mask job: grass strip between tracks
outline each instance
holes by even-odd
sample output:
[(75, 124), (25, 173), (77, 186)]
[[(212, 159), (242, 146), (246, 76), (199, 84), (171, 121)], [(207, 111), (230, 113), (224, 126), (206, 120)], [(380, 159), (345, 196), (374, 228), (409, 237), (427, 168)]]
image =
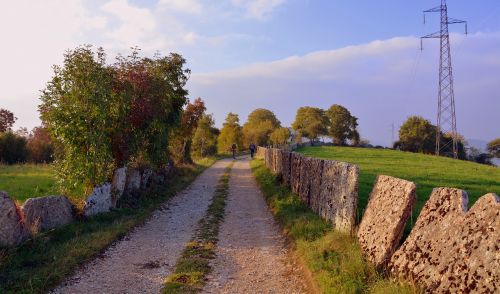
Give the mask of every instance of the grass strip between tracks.
[(208, 208), (206, 214), (199, 222), (193, 238), (186, 246), (176, 264), (174, 272), (166, 278), (162, 293), (195, 293), (200, 292), (203, 288), (207, 274), (211, 272), (210, 260), (215, 258), (215, 247), (218, 241), (218, 237), (220, 225), (224, 219), (226, 202), (229, 194), (229, 184), (230, 174), (234, 161), (226, 169), (220, 179), (211, 203)]

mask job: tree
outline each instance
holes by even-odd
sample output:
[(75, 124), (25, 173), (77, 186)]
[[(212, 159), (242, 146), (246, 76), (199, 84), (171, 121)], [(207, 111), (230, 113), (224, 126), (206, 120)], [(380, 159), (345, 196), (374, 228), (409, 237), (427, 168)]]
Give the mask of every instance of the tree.
[(280, 128), (279, 128), (273, 131), (270, 136), (270, 139), (273, 145), (283, 145), (287, 143), (289, 138), (291, 134), (289, 129), (287, 128), (282, 128), (284, 127)]
[(10, 130), (17, 119), (12, 112), (6, 109), (4, 109), (0, 108), (0, 133), (6, 132)]
[(419, 116), (410, 116), (400, 128), (399, 133), (399, 141), (394, 144), (399, 145), (399, 149), (405, 151), (425, 153), (430, 154), (435, 151), (436, 127), (427, 120)]
[(324, 112), (322, 109), (313, 107), (302, 107), (297, 110), (296, 117), (294, 123), (293, 121), (292, 127), (298, 134), (298, 138), (304, 137), (308, 138), (313, 142), (319, 138), (319, 137), (327, 134), (327, 128), (328, 122)]
[(482, 152), (478, 149), (474, 147), (470, 147), (467, 153), (467, 160), (482, 164), (491, 165), (493, 165), (492, 164), (491, 160), (493, 156), (491, 154)]
[(196, 156), (203, 157), (215, 154), (217, 151), (217, 137), (219, 134), (219, 130), (214, 126), (215, 122), (212, 115), (205, 114), (198, 122), (198, 127), (197, 127), (193, 137), (192, 148), (192, 153)]
[(500, 138), (496, 138), (488, 143), (487, 145), (487, 149), (489, 153), (493, 156), (497, 158), (500, 158)]
[(181, 163), (192, 163), (191, 154), (191, 149), (192, 141), (194, 133), (198, 126), (198, 122), (204, 114), (206, 109), (204, 102), (201, 98), (197, 98), (193, 103), (189, 103), (186, 107), (182, 114), (180, 126), (176, 130), (170, 146), (170, 149), (175, 161)]
[(138, 49), (134, 49), (128, 57), (119, 56), (116, 63), (110, 67), (106, 63), (106, 56), (102, 47), (95, 50), (90, 46), (83, 46), (67, 52), (64, 56), (64, 66), (54, 66), (54, 75), (42, 92), (40, 110), (42, 121), (57, 145), (61, 147), (61, 152), (57, 152), (56, 165), (57, 175), (62, 186), (70, 189), (78, 184), (83, 182), (88, 190), (110, 178), (115, 167), (131, 163), (143, 161), (155, 167), (165, 164), (168, 158), (169, 135), (179, 123), (182, 109), (187, 100), (187, 92), (184, 88), (189, 70), (184, 69), (185, 60), (179, 54), (172, 54), (166, 57), (157, 55), (152, 59), (138, 57)]
[(26, 145), (28, 153), (28, 161), (36, 163), (51, 163), (54, 159), (54, 145), (49, 133), (45, 127), (41, 126), (33, 129), (29, 137)]
[(22, 163), (26, 161), (27, 156), (26, 145), (26, 138), (18, 135), (10, 131), (6, 131), (8, 132), (0, 133), (0, 162), (8, 164)]
[(249, 145), (252, 143), (263, 146), (269, 144), (270, 139), (270, 135), (273, 131), (281, 126), (280, 122), (272, 111), (260, 108), (255, 110), (250, 113), (247, 120), (242, 129), (244, 137), (245, 145)]
[(356, 117), (352, 116), (348, 109), (340, 105), (334, 104), (327, 110), (326, 114), (328, 118), (329, 122), (328, 132), (330, 136), (333, 140), (335, 144), (340, 145), (345, 145), (347, 140), (355, 140), (359, 138), (359, 134), (356, 129), (358, 125)]
[(232, 144), (236, 144), (239, 150), (243, 150), (242, 137), (242, 129), (239, 123), (239, 119), (238, 115), (230, 112), (227, 116), (224, 123), (217, 141), (218, 152), (223, 153), (230, 152)]

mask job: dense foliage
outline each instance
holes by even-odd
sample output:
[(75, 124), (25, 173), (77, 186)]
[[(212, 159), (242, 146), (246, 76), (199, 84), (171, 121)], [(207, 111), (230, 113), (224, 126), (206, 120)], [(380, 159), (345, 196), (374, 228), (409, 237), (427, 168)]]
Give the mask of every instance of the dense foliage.
[(359, 141), (359, 134), (356, 129), (358, 125), (356, 117), (352, 116), (350, 112), (344, 107), (340, 105), (335, 104), (330, 107), (326, 112), (329, 122), (329, 126), (328, 131), (330, 136), (333, 140), (336, 145), (346, 145), (346, 140), (352, 140), (355, 146)]
[(27, 148), (26, 150), (27, 139), (12, 132), (8, 131), (9, 132), (0, 133), (0, 162), (8, 164), (12, 164), (21, 162), (25, 162), (27, 158)]
[(17, 119), (12, 112), (6, 109), (4, 109), (0, 108), (0, 133), (9, 131), (10, 130)]
[(206, 109), (205, 104), (201, 98), (197, 98), (193, 103), (189, 103), (182, 112), (181, 123), (175, 131), (170, 144), (170, 148), (171, 154), (176, 163), (192, 163), (191, 154), (191, 148), (193, 137), (198, 125), (198, 123), (204, 114)]
[(328, 127), (328, 120), (325, 114), (324, 110), (314, 107), (302, 107), (297, 110), (296, 117), (294, 123), (293, 121), (292, 127), (297, 133), (299, 137), (303, 137), (307, 138), (313, 142), (317, 140), (321, 136), (327, 135)]
[(92, 187), (103, 182), (109, 178), (114, 167), (130, 163), (146, 162), (154, 166), (160, 166), (166, 162), (168, 154), (169, 133), (179, 123), (182, 109), (187, 99), (187, 92), (184, 88), (189, 71), (184, 69), (185, 60), (179, 54), (172, 54), (166, 57), (157, 55), (152, 59), (139, 57), (136, 48), (129, 57), (119, 56), (115, 65), (106, 65), (106, 53), (100, 48), (95, 50), (90, 46), (83, 46), (67, 52), (64, 56), (64, 66), (54, 66), (54, 75), (42, 92), (40, 109), (41, 117), (49, 132), (61, 150), (57, 152), (56, 163), (57, 174), (61, 184), (66, 187), (72, 187), (82, 182), (88, 187)]
[(192, 141), (192, 154), (196, 157), (204, 157), (208, 156), (213, 155), (217, 152), (217, 138), (219, 134), (219, 130), (215, 126), (215, 122), (212, 115), (204, 114), (198, 122), (198, 125), (194, 134)]
[(287, 143), (291, 135), (290, 130), (287, 128), (282, 128), (279, 128), (273, 131), (270, 136), (271, 143), (276, 146), (283, 145)]
[(495, 157), (500, 158), (500, 138), (496, 138), (488, 143), (487, 145), (487, 149), (490, 154)]
[(243, 126), (242, 132), (243, 132), (245, 146), (249, 146), (251, 143), (262, 146), (268, 145), (270, 142), (270, 136), (272, 132), (281, 126), (280, 122), (272, 111), (260, 108), (255, 110), (250, 113), (246, 122)]
[(232, 144), (236, 144), (238, 150), (244, 149), (243, 145), (242, 136), (242, 129), (239, 123), (239, 119), (238, 115), (230, 112), (227, 116), (224, 123), (219, 136), (217, 140), (217, 147), (219, 153), (223, 153), (230, 152)]

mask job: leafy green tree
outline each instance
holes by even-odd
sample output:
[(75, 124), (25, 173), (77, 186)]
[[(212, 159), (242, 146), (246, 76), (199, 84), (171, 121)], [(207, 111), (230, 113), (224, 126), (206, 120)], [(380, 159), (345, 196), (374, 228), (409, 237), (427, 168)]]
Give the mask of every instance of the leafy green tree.
[(232, 144), (236, 144), (239, 150), (243, 150), (242, 133), (242, 129), (239, 123), (239, 119), (238, 115), (230, 112), (227, 116), (224, 123), (217, 140), (218, 153), (223, 153), (230, 152)]
[(419, 116), (410, 116), (400, 128), (399, 133), (399, 140), (397, 144), (401, 150), (405, 151), (425, 153), (430, 154), (435, 151), (436, 137), (436, 127), (427, 120)]
[(273, 145), (283, 145), (287, 143), (291, 135), (290, 130), (287, 128), (281, 127), (283, 128), (279, 128), (273, 131), (270, 136), (270, 139)]
[(183, 68), (185, 61), (180, 55), (174, 54), (164, 57), (157, 55), (152, 59), (138, 57), (138, 49), (134, 49), (129, 57), (119, 57), (113, 66), (106, 65), (106, 55), (102, 48), (95, 50), (90, 46), (83, 46), (67, 52), (64, 56), (64, 66), (54, 66), (54, 75), (42, 92), (40, 110), (42, 120), (58, 148), (56, 155), (56, 169), (59, 180), (63, 187), (71, 189), (82, 182), (88, 190), (110, 178), (114, 167), (143, 160), (154, 166), (159, 166), (167, 162), (169, 135), (179, 123), (183, 107), (187, 100), (185, 86), (188, 71)]
[(293, 121), (292, 127), (298, 134), (298, 138), (304, 137), (309, 139), (313, 142), (317, 140), (319, 137), (327, 134), (327, 129), (328, 121), (324, 111), (322, 109), (314, 107), (302, 107), (297, 110), (296, 117), (294, 123)]
[(6, 109), (4, 109), (0, 108), (0, 133), (5, 132), (6, 132), (11, 129), (13, 125), (17, 119), (12, 112)]
[(250, 113), (247, 120), (242, 129), (244, 137), (244, 144), (249, 145), (252, 143), (262, 146), (269, 144), (270, 140), (270, 135), (273, 131), (281, 126), (280, 122), (272, 111), (260, 108), (255, 110)]
[(197, 128), (199, 120), (201, 119), (205, 112), (206, 108), (204, 103), (201, 98), (197, 98), (193, 103), (189, 103), (184, 110), (182, 115), (181, 122), (179, 126), (175, 131), (170, 147), (171, 152), (175, 162), (184, 163), (192, 163), (191, 154), (191, 148), (193, 136)]
[(488, 143), (487, 145), (487, 149), (490, 154), (497, 158), (500, 158), (500, 138), (496, 138)]
[(352, 116), (348, 109), (338, 104), (334, 104), (327, 110), (326, 114), (328, 118), (329, 122), (328, 132), (330, 136), (333, 140), (335, 144), (340, 145), (346, 145), (346, 140), (351, 140), (356, 141), (357, 138), (359, 138), (359, 134), (356, 129), (358, 125), (356, 117)]
[(217, 137), (219, 134), (219, 130), (215, 126), (215, 122), (212, 115), (205, 114), (198, 122), (198, 125), (194, 134), (192, 146), (192, 151), (194, 156), (203, 157), (215, 154), (217, 151)]
[(0, 162), (8, 164), (22, 163), (26, 161), (27, 157), (27, 152), (26, 147), (27, 141), (25, 137), (17, 135), (10, 131), (6, 131), (8, 132), (0, 133)]

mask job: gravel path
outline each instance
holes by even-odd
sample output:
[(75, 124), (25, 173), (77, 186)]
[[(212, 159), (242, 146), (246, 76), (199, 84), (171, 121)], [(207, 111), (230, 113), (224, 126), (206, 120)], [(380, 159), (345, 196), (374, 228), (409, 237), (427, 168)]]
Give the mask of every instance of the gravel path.
[(59, 287), (55, 289), (53, 293), (160, 293), (164, 278), (170, 274), (185, 245), (193, 235), (194, 230), (199, 219), (203, 217), (210, 202), (219, 179), (225, 168), (232, 161), (228, 159), (219, 161), (205, 171), (186, 189), (175, 196), (160, 209), (156, 211), (148, 222), (132, 231), (122, 240), (113, 245), (100, 257), (92, 261), (80, 270)]
[(233, 167), (230, 180), (229, 195), (226, 210), (226, 216), (224, 222), (221, 226), (217, 251), (217, 258), (212, 262), (213, 272), (209, 275), (207, 285), (204, 290), (205, 293), (305, 293), (306, 285), (302, 282), (298, 267), (290, 262), (289, 254), (286, 250), (284, 240), (260, 191), (250, 169), (248, 157), (236, 162)]

